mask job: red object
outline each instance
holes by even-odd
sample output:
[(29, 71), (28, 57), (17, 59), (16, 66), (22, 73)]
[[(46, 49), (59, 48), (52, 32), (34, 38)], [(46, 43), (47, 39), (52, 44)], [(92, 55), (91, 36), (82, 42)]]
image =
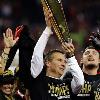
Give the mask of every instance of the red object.
[(23, 26), (22, 24), (20, 27), (19, 25), (16, 29), (14, 39), (18, 37), (20, 37), (20, 35), (24, 27)]
[(97, 72), (97, 74), (100, 74), (100, 72)]

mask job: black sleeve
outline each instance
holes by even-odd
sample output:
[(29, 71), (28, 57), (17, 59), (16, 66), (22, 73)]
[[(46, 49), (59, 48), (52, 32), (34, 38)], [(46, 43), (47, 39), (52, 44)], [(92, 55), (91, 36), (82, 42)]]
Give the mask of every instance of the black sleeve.
[(90, 100), (95, 100), (95, 96), (94, 91), (97, 91), (97, 88), (100, 82), (100, 80), (99, 80), (95, 82), (94, 82), (91, 88), (90, 96)]

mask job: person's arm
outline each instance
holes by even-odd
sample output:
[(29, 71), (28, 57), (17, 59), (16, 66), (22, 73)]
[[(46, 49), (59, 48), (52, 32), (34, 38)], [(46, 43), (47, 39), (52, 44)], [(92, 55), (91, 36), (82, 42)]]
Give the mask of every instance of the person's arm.
[(1, 62), (3, 67), (5, 67), (6, 63), (8, 59), (8, 55), (10, 50), (13, 45), (14, 47), (14, 45), (18, 40), (19, 38), (18, 37), (15, 39), (13, 39), (13, 36), (12, 31), (9, 27), (4, 34), (3, 32), (4, 42), (4, 44), (5, 46), (1, 56)]
[(78, 94), (82, 87), (83, 84), (84, 86), (84, 76), (82, 71), (78, 64), (77, 59), (76, 61), (75, 56), (74, 56), (70, 58), (68, 58), (68, 62), (69, 70), (71, 73), (73, 77), (72, 82), (71, 80), (71, 85), (72, 91), (74, 94)]
[(47, 27), (46, 28), (43, 32), (43, 33), (39, 39), (34, 49), (33, 56), (32, 54), (31, 67), (31, 73), (34, 78), (35, 78), (39, 75), (42, 70), (44, 65), (43, 60), (43, 53), (45, 48), (50, 35), (51, 34), (52, 34), (51, 28)]
[(44, 64), (43, 56), (44, 50), (48, 41), (49, 38), (51, 34), (53, 34), (51, 30), (51, 17), (53, 16), (50, 10), (49, 10), (45, 8), (43, 8), (45, 17), (46, 24), (47, 26), (45, 30), (43, 32), (36, 45), (33, 52), (31, 63), (31, 70), (30, 68), (31, 72), (31, 75), (35, 78), (40, 74), (43, 68)]
[(18, 66), (19, 68), (19, 48), (16, 53), (12, 62), (9, 68), (7, 68), (13, 72), (14, 75), (15, 73), (15, 71)]
[(6, 64), (6, 63), (8, 59), (9, 52), (11, 48), (9, 47), (5, 47), (1, 55), (1, 64), (4, 68)]
[(83, 84), (84, 84), (84, 76), (82, 71), (78, 64), (77, 60), (75, 58), (74, 53), (75, 49), (72, 43), (72, 42), (71, 38), (70, 41), (67, 43), (62, 44), (64, 50), (65, 50), (67, 57), (66, 61), (67, 59), (66, 69), (62, 77), (63, 78), (65, 74), (66, 76), (66, 74), (68, 71), (72, 74), (73, 78), (71, 82), (71, 85), (72, 91), (74, 94), (78, 94), (81, 89)]

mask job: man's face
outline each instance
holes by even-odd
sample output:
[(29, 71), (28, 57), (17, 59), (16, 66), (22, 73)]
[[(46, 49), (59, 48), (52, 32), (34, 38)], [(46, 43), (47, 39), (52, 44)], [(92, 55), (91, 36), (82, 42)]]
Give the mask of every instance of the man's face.
[(86, 49), (84, 53), (83, 54), (82, 62), (83, 62), (84, 67), (87, 67), (91, 69), (96, 68), (98, 68), (99, 64), (99, 53), (94, 49)]
[(10, 95), (12, 93), (13, 89), (13, 84), (7, 83), (9, 84), (5, 84), (1, 86), (1, 88), (2, 92), (8, 95)]
[(57, 78), (62, 77), (60, 76), (64, 73), (66, 62), (65, 55), (61, 53), (57, 52), (52, 55), (52, 60), (50, 61), (48, 61), (48, 65), (46, 66), (50, 69), (48, 69), (51, 76), (55, 76)]

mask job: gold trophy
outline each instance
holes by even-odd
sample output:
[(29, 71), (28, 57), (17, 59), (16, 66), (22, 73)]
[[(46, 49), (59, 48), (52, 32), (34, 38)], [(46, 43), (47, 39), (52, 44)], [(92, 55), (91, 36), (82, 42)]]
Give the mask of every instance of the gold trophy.
[(67, 23), (63, 9), (62, 2), (61, 4), (61, 0), (41, 0), (43, 7), (46, 8), (50, 9), (53, 15), (53, 17), (51, 19), (51, 23), (54, 30), (58, 38), (58, 39), (61, 43), (66, 42), (67, 42), (69, 37), (70, 37), (69, 31)]

